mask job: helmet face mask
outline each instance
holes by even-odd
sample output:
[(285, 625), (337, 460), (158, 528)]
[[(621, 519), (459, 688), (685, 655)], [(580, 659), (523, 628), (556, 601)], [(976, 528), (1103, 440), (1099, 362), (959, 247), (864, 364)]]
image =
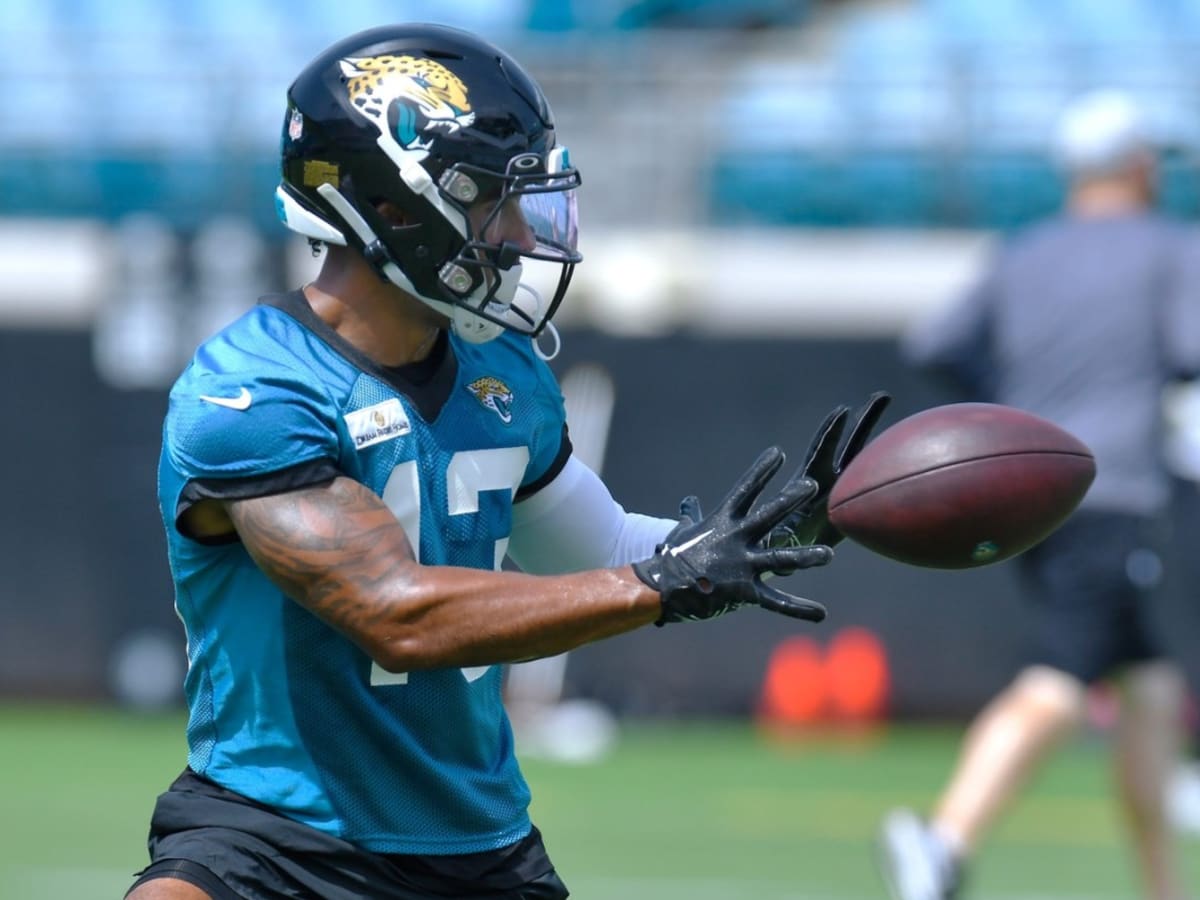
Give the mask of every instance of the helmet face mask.
[[(311, 238), (355, 247), (385, 278), (450, 317), (454, 330), (470, 341), (489, 340), (506, 328), (536, 337), (550, 321), (579, 262), (575, 191), (581, 181), (564, 147), (557, 147), (549, 107), (539, 88), (509, 56), (465, 31), (429, 25), (402, 25), (373, 29), (337, 43), (311, 63), (292, 84), (284, 123), (282, 177), (276, 200), (283, 224)], [(547, 304), (524, 285), (525, 296), (517, 297), (522, 257), (560, 264), (559, 288)], [(396, 214), (389, 218), (379, 210), (385, 204)]]

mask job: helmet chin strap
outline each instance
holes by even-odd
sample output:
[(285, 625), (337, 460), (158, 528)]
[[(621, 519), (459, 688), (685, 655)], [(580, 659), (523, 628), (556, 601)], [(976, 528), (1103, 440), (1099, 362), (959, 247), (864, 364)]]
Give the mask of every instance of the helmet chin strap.
[[(526, 330), (539, 321), (544, 307), (544, 300), (536, 288), (521, 281), (523, 268), (521, 264), (516, 264), (506, 270), (498, 270), (500, 284), (487, 306), (487, 311), (508, 322), (517, 331)], [(429, 304), (450, 317), (453, 333), (471, 343), (483, 343), (496, 337), (505, 330), (505, 326), (474, 314), (467, 308), (446, 303), (426, 300)], [(543, 328), (552, 338), (551, 349), (545, 352), (537, 340), (532, 341), (534, 350), (545, 362), (554, 359), (561, 350), (561, 337), (552, 322), (546, 322)]]
[(480, 317), (460, 306), (452, 305), (451, 322), (451, 329), (454, 334), (470, 343), (481, 344), (497, 338), (504, 330), (503, 326)]
[[(499, 270), (500, 284), (494, 296), (506, 298), (498, 301), (494, 299), (488, 302), (488, 311), (509, 322), (515, 330), (521, 331), (540, 321), (544, 304), (541, 293), (534, 287), (521, 281), (522, 264), (516, 264), (506, 270)], [(504, 326), (476, 315), (466, 308), (445, 303), (426, 301), (451, 318), (452, 329), (456, 335), (471, 343), (482, 343), (494, 338), (506, 330)], [(533, 339), (533, 347), (538, 356), (547, 362), (554, 359), (561, 350), (561, 336), (552, 322), (544, 322), (542, 331), (551, 337), (550, 350), (544, 350), (537, 339)]]
[[(450, 316), (453, 333), (470, 343), (484, 343), (498, 337), (505, 329), (503, 325), (477, 315), (465, 306), (439, 302), (436, 308)], [(521, 283), (523, 267), (518, 263), (506, 270), (496, 270), (499, 278), (499, 284), (493, 296), (485, 305), (487, 312), (501, 318), (513, 317), (511, 307)]]

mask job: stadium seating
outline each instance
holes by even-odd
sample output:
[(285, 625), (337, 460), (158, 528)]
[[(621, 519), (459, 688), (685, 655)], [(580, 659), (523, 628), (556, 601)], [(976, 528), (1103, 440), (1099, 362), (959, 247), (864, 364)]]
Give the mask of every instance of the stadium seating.
[[(0, 23), (0, 213), (119, 216), (138, 209), (156, 211), (189, 228), (220, 212), (245, 211), (257, 222), (271, 222), (270, 193), (283, 95), (290, 77), (321, 47), (350, 30), (389, 20), (435, 20), (481, 30), (516, 52), (536, 73), (554, 76), (556, 95), (601, 109), (566, 108), (576, 147), (603, 147), (614, 120), (603, 65), (633, 100), (624, 106), (641, 122), (675, 83), (699, 76), (688, 116), (716, 122), (687, 175), (703, 202), (680, 205), (675, 217), (696, 215), (786, 226), (936, 225), (1009, 228), (1052, 206), (1062, 189), (1045, 153), (1045, 133), (1067, 97), (1089, 87), (1112, 86), (1134, 93), (1172, 154), (1162, 179), (1167, 206), (1181, 212), (1197, 208), (1192, 157), (1200, 147), (1200, 118), (1192, 111), (1200, 91), (1200, 0), (911, 0), (886, 4), (781, 0), (358, 0), (297, 0), (286, 9), (265, 0), (198, 0), (194, 3), (5, 0)], [(681, 30), (704, 42), (702, 50), (658, 57), (656, 40)], [(563, 69), (576, 50), (586, 50), (601, 66), (574, 77)], [(637, 156), (639, 179), (654, 165), (679, 165), (680, 161)], [(618, 216), (619, 203), (596, 203), (601, 216)]]
[(1030, 0), (920, 0), (914, 3), (855, 9), (838, 24), (826, 56), (833, 74), (817, 81), (805, 75), (815, 64), (789, 61), (768, 70), (760, 61), (746, 67), (723, 104), (755, 110), (761, 124), (755, 133), (716, 149), (712, 171), (712, 215), (784, 225), (942, 225), (1009, 229), (1055, 208), (1064, 188), (1047, 152), (1047, 137), (1064, 103), (1077, 92), (1096, 87), (1120, 87), (1137, 97), (1162, 144), (1175, 152), (1164, 167), (1162, 186), (1167, 207), (1186, 214), (1195, 208), (1195, 168), (1188, 158), (1200, 145), (1200, 119), (1191, 110), (1200, 88), (1192, 45), (1200, 28), (1200, 4), (1190, 0), (1105, 0), (1066, 0), (1049, 5)]

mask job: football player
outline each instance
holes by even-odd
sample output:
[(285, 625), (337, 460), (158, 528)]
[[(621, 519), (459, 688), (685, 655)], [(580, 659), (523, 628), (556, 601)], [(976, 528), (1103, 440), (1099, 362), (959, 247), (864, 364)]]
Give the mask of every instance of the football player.
[[(818, 622), (824, 609), (764, 582), (764, 576), (826, 564), (838, 537), (824, 516), (829, 488), (868, 435), (888, 399), (874, 396), (854, 420), (840, 407), (819, 428), (805, 463), (778, 491), (765, 488), (785, 459), (775, 447), (765, 451), (709, 516), (689, 497), (678, 522), (625, 512), (594, 473), (572, 456), (560, 391), (536, 341), (555, 340), (551, 319), (581, 258), (576, 248), (575, 196), (581, 177), (557, 139), (543, 92), (511, 57), (467, 32), (427, 25), (376, 28), (338, 42), (305, 67), (288, 91), (277, 207), (284, 224), (326, 248), (318, 277), (298, 290), (269, 297), (203, 345), (170, 393), (158, 485), (178, 608), (187, 635), (188, 767), (157, 801), (149, 836), (150, 863), (129, 891), (128, 898), (559, 898), (568, 896), (528, 815), (529, 791), (517, 765), (501, 696), (502, 664), (558, 653), (642, 626), (705, 619), (748, 605)], [(546, 299), (520, 283), (525, 258), (559, 266), (558, 288)], [(501, 571), (506, 555), (523, 571)]]

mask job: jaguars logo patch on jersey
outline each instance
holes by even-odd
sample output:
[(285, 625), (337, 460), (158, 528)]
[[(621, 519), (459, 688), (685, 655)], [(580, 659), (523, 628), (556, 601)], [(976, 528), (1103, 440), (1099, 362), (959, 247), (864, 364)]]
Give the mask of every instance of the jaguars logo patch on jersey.
[(484, 407), (496, 413), (504, 424), (510, 424), (512, 420), (511, 409), (514, 397), (509, 387), (502, 381), (492, 376), (485, 376), (470, 383), (466, 387)]

